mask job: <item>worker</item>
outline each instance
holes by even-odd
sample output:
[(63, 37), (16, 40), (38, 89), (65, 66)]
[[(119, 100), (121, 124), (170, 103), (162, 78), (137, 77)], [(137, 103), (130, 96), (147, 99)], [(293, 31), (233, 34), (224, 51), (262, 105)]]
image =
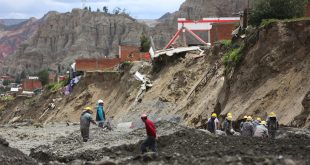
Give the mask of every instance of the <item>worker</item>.
[(254, 135), (254, 137), (267, 138), (268, 138), (269, 134), (268, 135), (267, 122), (265, 121), (261, 121), (256, 127)]
[(245, 122), (246, 122), (247, 118), (247, 116), (244, 116), (240, 123), (240, 127), (239, 128), (241, 132), (242, 128), (242, 127)]
[[(257, 117), (256, 120), (255, 120), (252, 122), (255, 130), (256, 126), (258, 126), (261, 122), (261, 118), (259, 117)], [(254, 132), (255, 132), (255, 131), (254, 130)]]
[(218, 121), (217, 114), (215, 113), (213, 113), (212, 112), (211, 117), (207, 122), (207, 128), (210, 132), (215, 134), (216, 132), (217, 129), (218, 131), (219, 127), (219, 119)]
[(268, 116), (267, 122), (267, 126), (269, 133), (271, 137), (272, 138), (274, 139), (275, 138), (276, 130), (277, 130), (279, 126), (276, 116), (277, 115), (273, 112), (271, 112)]
[(154, 124), (151, 120), (148, 119), (146, 114), (141, 115), (141, 117), (142, 121), (146, 124), (145, 125), (147, 136), (146, 140), (141, 144), (141, 151), (143, 155), (146, 151), (147, 153), (147, 148), (148, 148), (153, 152), (157, 152), (156, 141), (158, 141), (158, 139), (156, 135), (156, 128)]
[(98, 127), (99, 127), (103, 128), (105, 120), (105, 115), (104, 111), (103, 106), (104, 105), (103, 100), (98, 100), (97, 111), (96, 116), (96, 120), (98, 123)]
[(81, 135), (83, 139), (83, 142), (87, 142), (89, 138), (89, 133), (90, 123), (94, 123), (92, 124), (97, 125), (95, 121), (93, 119), (91, 115), (93, 114), (91, 107), (86, 107), (82, 113), (80, 117), (80, 127)]
[(241, 134), (243, 136), (248, 137), (252, 137), (254, 133), (254, 127), (252, 123), (252, 118), (251, 116), (247, 116), (247, 118), (246, 122), (244, 122), (242, 127)]
[(223, 131), (228, 135), (232, 135), (236, 132), (233, 130), (232, 123), (232, 116), (230, 115), (231, 116), (227, 116), (224, 121), (223, 126)]

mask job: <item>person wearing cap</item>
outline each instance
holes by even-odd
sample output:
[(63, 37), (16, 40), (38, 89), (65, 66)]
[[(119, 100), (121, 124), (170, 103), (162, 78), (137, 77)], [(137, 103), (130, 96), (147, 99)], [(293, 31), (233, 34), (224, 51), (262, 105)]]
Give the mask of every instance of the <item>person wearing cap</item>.
[(207, 122), (207, 130), (210, 131), (210, 132), (215, 134), (217, 129), (219, 129), (219, 120), (217, 118), (217, 114), (215, 113), (213, 113), (212, 112), (211, 117)]
[(267, 127), (270, 135), (274, 140), (276, 132), (279, 126), (276, 115), (274, 112), (271, 112), (268, 116), (267, 123)]
[(154, 124), (151, 120), (149, 120), (146, 114), (142, 114), (144, 115), (141, 115), (141, 119), (145, 124), (146, 131), (147, 137), (145, 141), (141, 144), (141, 151), (143, 155), (146, 151), (147, 153), (147, 148), (151, 150), (153, 152), (157, 152), (157, 149), (156, 142), (158, 139), (156, 135), (156, 128)]
[(83, 142), (87, 142), (89, 138), (89, 133), (90, 123), (94, 123), (92, 124), (97, 125), (95, 121), (93, 120), (92, 115), (93, 114), (92, 109), (91, 107), (86, 107), (82, 113), (80, 117), (80, 127), (81, 135), (83, 139)]
[(267, 122), (265, 121), (261, 121), (257, 126), (254, 133), (254, 137), (264, 138), (268, 138), (269, 134), (268, 135), (268, 130), (266, 126), (267, 126)]
[(99, 127), (103, 128), (105, 120), (105, 115), (103, 105), (104, 105), (103, 100), (98, 100), (97, 111), (96, 116), (96, 120), (98, 123), (98, 127)]
[(232, 135), (236, 132), (233, 130), (232, 123), (232, 115), (228, 115), (225, 119), (223, 125), (223, 131), (228, 135)]
[(252, 137), (254, 134), (254, 126), (252, 122), (252, 117), (250, 116), (248, 116), (246, 122), (245, 121), (242, 127), (241, 134), (241, 135), (247, 137)]
[(243, 125), (246, 121), (247, 120), (247, 116), (244, 116), (242, 120), (241, 118), (241, 120), (239, 128), (241, 132)]

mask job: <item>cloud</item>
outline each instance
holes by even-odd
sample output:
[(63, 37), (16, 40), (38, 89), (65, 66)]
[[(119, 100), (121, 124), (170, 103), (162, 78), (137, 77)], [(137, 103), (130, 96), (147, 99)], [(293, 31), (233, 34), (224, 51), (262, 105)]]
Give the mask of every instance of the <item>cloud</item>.
[[(154, 19), (158, 18), (167, 12), (172, 12), (177, 11), (179, 7), (185, 0), (83, 0), (85, 5), (86, 6), (90, 6), (93, 10), (97, 10), (98, 7), (101, 11), (103, 6), (107, 6), (111, 12), (116, 6), (129, 12), (132, 17), (139, 19), (144, 19), (148, 18), (150, 19)], [(0, 18), (24, 18), (35, 17), (40, 18), (49, 11), (67, 12), (72, 10), (74, 8), (82, 8), (82, 0), (0, 0)]]

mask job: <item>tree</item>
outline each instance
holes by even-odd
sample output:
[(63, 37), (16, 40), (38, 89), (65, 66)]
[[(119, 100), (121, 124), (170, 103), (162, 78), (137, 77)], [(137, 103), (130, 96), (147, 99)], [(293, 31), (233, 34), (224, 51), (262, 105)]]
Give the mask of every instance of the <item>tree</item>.
[(10, 81), (8, 80), (4, 80), (3, 83), (4, 86), (8, 86), (10, 83)]
[(100, 12), (100, 10), (101, 9), (97, 8), (97, 12)]
[(88, 10), (90, 13), (91, 11), (91, 7), (89, 5)]
[(150, 42), (149, 38), (147, 37), (143, 34), (142, 35), (140, 38), (141, 46), (141, 52), (148, 52), (150, 48), (151, 43)]
[(117, 15), (120, 14), (121, 8), (117, 7), (113, 10), (113, 14)]
[(103, 7), (103, 12), (106, 13), (108, 13), (108, 7), (106, 6)]
[(39, 79), (41, 82), (43, 86), (47, 84), (49, 80), (49, 74), (47, 69), (41, 71), (36, 75), (40, 78)]
[(255, 0), (254, 3), (254, 7), (252, 12), (250, 16), (249, 23), (256, 26), (260, 24), (264, 19), (289, 19), (304, 16), (305, 8), (307, 1), (308, 0)]
[(83, 10), (86, 10), (87, 12), (88, 9), (89, 8), (85, 6)]

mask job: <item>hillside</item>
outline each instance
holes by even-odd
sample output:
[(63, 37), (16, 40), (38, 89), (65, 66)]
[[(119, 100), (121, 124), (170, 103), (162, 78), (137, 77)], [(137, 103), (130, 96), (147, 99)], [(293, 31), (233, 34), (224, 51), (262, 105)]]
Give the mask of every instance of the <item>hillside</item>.
[[(166, 116), (179, 116), (186, 125), (197, 127), (205, 127), (208, 116), (213, 111), (223, 115), (232, 111), (235, 120), (247, 115), (266, 117), (267, 113), (274, 111), (278, 114), (280, 124), (302, 127), (309, 127), (309, 99), (310, 83), (309, 79), (310, 71), (309, 46), (310, 32), (308, 28), (310, 20), (301, 21), (281, 22), (275, 22), (252, 33), (245, 43), (245, 53), (241, 62), (229, 72), (223, 62), (224, 54), (230, 49), (222, 45), (214, 47), (211, 51), (207, 51), (204, 58), (193, 58), (198, 55), (193, 52), (186, 55), (179, 55), (167, 61), (171, 62), (161, 64), (161, 69), (154, 73), (149, 64), (135, 63), (121, 73), (108, 73), (88, 74), (78, 85), (70, 96), (64, 96), (60, 93), (46, 94), (27, 101), (23, 101), (16, 104), (9, 104), (2, 113), (1, 120), (4, 124), (14, 117), (19, 116), (23, 119), (33, 119), (41, 122), (54, 121), (78, 121), (81, 108), (87, 105), (95, 105), (99, 98), (104, 99), (108, 117), (114, 116), (115, 122), (126, 121), (136, 121), (140, 113), (145, 112), (150, 114), (154, 119)], [(132, 77), (135, 70), (148, 74), (153, 82), (153, 87), (146, 92), (138, 102), (134, 102), (141, 84)], [(39, 118), (48, 106), (52, 99), (56, 99), (56, 110), (50, 111), (43, 117)]]
[[(21, 44), (31, 37), (32, 37), (38, 28), (38, 24), (39, 24), (36, 19), (32, 18), (33, 19), (25, 20), (0, 20), (0, 62), (6, 57), (12, 54), (18, 49)], [(3, 24), (1, 24), (2, 21)]]
[(31, 37), (27, 43), (23, 44), (15, 54), (6, 59), (5, 64), (8, 64), (2, 67), (2, 71), (5, 73), (13, 74), (21, 72), (21, 70), (25, 70), (29, 73), (33, 73), (44, 68), (51, 68), (56, 69), (58, 65), (65, 68), (77, 58), (80, 57), (96, 57), (113, 56), (118, 54), (118, 48), (119, 44), (129, 44), (140, 45), (140, 38), (143, 33), (147, 33), (148, 27), (140, 23), (128, 16), (123, 14), (116, 15), (99, 12), (91, 12), (79, 9), (74, 9), (69, 13), (64, 13), (50, 12), (40, 19), (41, 24), (35, 34)]

